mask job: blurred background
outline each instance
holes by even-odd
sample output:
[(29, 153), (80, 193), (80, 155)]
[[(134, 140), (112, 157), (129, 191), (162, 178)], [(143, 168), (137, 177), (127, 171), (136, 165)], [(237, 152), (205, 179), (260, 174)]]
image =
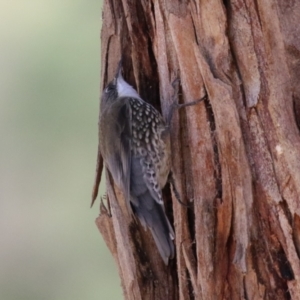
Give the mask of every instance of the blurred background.
[(7, 1), (3, 0), (0, 5), (0, 268), (0, 300), (29, 300), (122, 299), (120, 283), (115, 264), (94, 222), (99, 213), (99, 199), (92, 209), (89, 208), (94, 177), (97, 149), (97, 127), (99, 102), (100, 60), (100, 37), (102, 0), (87, 1), (79, 0), (23, 0)]

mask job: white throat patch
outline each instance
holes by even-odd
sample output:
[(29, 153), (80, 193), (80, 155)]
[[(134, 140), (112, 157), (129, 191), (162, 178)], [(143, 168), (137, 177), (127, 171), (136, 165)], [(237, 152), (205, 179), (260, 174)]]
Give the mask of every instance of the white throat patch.
[(125, 81), (121, 75), (119, 75), (117, 79), (117, 87), (118, 97), (128, 97), (141, 99), (136, 90)]

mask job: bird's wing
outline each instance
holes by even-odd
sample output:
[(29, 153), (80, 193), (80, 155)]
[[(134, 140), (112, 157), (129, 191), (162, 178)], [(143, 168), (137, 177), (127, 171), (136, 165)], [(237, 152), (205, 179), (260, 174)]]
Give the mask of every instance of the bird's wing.
[(129, 103), (125, 99), (122, 101), (118, 101), (107, 115), (102, 120), (105, 130), (102, 134), (102, 140), (104, 151), (104, 159), (113, 178), (117, 185), (121, 188), (129, 208), (130, 194), (130, 176), (131, 154), (131, 111)]

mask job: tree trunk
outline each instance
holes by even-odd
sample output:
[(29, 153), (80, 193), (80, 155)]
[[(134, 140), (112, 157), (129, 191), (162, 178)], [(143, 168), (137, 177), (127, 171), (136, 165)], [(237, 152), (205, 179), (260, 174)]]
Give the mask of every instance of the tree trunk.
[[(95, 221), (118, 265), (125, 299), (229, 299), (300, 299), (300, 141), (299, 137), (300, 91), (300, 0), (223, 0), (182, 1), (176, 0), (104, 0), (102, 42), (102, 73), (101, 90), (112, 78), (122, 53), (124, 60), (124, 78), (137, 89), (143, 99), (151, 103), (166, 117), (170, 106), (172, 91), (171, 82), (177, 73), (181, 81), (180, 102), (184, 103), (202, 98), (207, 92), (207, 101), (181, 110), (173, 118), (171, 131), (173, 162), (173, 171), (178, 190), (187, 207), (179, 204), (168, 186), (163, 190), (167, 213), (175, 228), (176, 257), (166, 267), (160, 257), (150, 233), (144, 230), (128, 213), (121, 193), (107, 175), (108, 211), (101, 204), (101, 214)], [(94, 197), (96, 195), (102, 169), (102, 161), (99, 155)]]

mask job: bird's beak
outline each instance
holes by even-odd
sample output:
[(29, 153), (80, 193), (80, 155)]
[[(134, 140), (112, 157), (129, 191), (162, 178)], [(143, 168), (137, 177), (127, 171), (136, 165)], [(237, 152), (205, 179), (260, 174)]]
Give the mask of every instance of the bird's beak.
[(115, 79), (120, 78), (118, 77), (122, 77), (122, 58), (121, 58), (118, 64), (117, 70), (115, 75)]

